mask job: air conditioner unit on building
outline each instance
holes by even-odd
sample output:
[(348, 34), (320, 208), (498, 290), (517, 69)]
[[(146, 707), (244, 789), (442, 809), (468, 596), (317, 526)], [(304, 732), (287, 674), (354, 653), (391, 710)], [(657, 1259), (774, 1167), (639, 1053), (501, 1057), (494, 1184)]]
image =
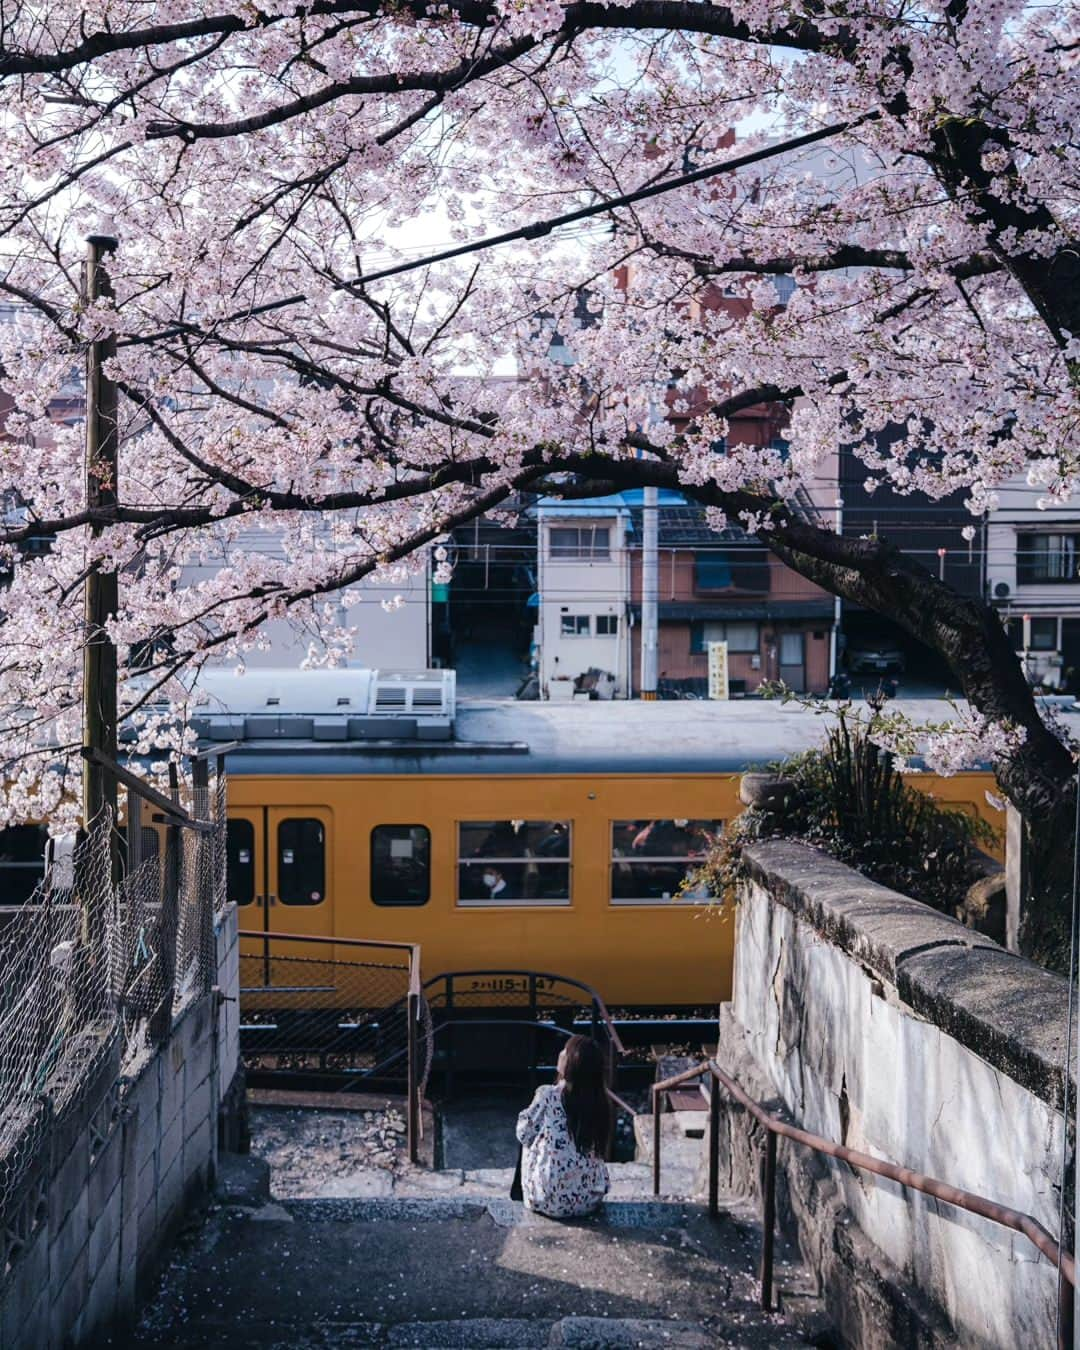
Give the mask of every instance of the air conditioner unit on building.
[(996, 599), (1005, 599), (1011, 594), (1011, 588), (1009, 583), (1004, 581), (998, 581), (993, 584), (993, 594)]

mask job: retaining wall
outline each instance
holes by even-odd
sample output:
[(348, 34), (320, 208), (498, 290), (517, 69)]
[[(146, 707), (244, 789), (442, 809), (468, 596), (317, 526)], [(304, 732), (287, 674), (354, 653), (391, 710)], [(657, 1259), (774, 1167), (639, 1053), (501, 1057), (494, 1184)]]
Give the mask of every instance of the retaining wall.
[[(1066, 983), (939, 913), (874, 883), (809, 846), (777, 839), (746, 849), (750, 875), (738, 903), (733, 1001), (721, 1010), (719, 1058), (749, 1090), (810, 1130), (1033, 1214), (1054, 1236), (1058, 1233), (1064, 1144), (1062, 1116), (1067, 1006)], [(780, 1215), (822, 1281), (833, 1322), (851, 1346), (1047, 1346), (1055, 1344), (1057, 1272), (1022, 1235), (780, 1140)], [(721, 1137), (728, 1184), (738, 1191), (758, 1190), (761, 1131), (740, 1109), (727, 1105)], [(1065, 1186), (1072, 1186), (1071, 1147)]]
[(229, 905), (215, 924), (219, 987), (230, 1003), (209, 992), (191, 1003), (178, 1015), (168, 1041), (121, 1074), (118, 1036), (105, 1034), (88, 1059), (94, 1068), (69, 1106), (51, 1124), (46, 1145), (16, 1207), (3, 1220), (14, 1227), (19, 1239), (8, 1247), (10, 1270), (0, 1273), (0, 1350), (49, 1350), (99, 1343), (106, 1333), (129, 1320), (157, 1270), (166, 1246), (186, 1216), (204, 1200), (213, 1181), (217, 1157), (218, 1109), (236, 1074), (238, 1046), (238, 950), (235, 906)]

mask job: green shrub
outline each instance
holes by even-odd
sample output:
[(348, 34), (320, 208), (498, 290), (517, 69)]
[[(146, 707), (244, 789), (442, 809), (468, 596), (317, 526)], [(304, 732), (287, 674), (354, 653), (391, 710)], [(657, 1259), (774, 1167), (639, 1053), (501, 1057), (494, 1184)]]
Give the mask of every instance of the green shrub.
[(768, 814), (752, 808), (730, 822), (692, 884), (709, 886), (711, 894), (730, 898), (741, 873), (741, 852), (745, 844), (768, 835), (784, 834), (815, 845), (881, 883), (950, 914), (969, 885), (983, 874), (977, 851), (995, 844), (996, 832), (982, 820), (942, 806), (907, 782), (896, 768), (892, 755), (872, 742), (864, 725), (850, 722), (842, 709), (822, 748), (805, 752), (767, 768), (792, 780), (793, 790), (779, 826)]

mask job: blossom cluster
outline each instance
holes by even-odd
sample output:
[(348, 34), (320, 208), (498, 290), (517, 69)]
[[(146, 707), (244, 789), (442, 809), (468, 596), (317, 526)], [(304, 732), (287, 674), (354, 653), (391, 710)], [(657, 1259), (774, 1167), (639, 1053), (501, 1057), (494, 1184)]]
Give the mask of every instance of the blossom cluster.
[[(9, 5), (0, 64), (0, 291), (16, 308), (0, 328), (2, 383), (11, 400), (0, 445), (0, 492), (11, 507), (0, 534), (7, 584), (0, 627), (0, 752), (8, 782), (0, 820), (78, 810), (69, 750), (76, 742), (84, 633), (79, 589), (89, 567), (119, 572), (122, 603), (110, 627), (140, 748), (178, 752), (191, 672), (208, 659), (242, 663), (268, 618), (289, 617), (311, 637), (310, 663), (345, 660), (355, 639), (331, 598), (366, 577), (392, 578), (463, 522), (554, 474), (634, 460), (646, 439), (690, 487), (710, 485), (733, 501), (713, 514), (768, 533), (775, 504), (829, 477), (840, 441), (853, 443), (871, 480), (938, 498), (960, 491), (975, 516), (991, 508), (1001, 484), (1026, 474), (1051, 503), (1068, 503), (1080, 480), (1075, 330), (1063, 331), (1050, 298), (1027, 285), (1077, 232), (1077, 47), (1066, 10), (995, 0), (917, 7), (737, 0), (725, 8), (687, 0), (665, 7), (667, 28), (636, 0), (606, 6), (592, 27), (558, 0), (499, 0), (494, 4), (305, 4), (152, 0), (135, 10), (114, 0)], [(110, 334), (117, 346), (107, 372), (120, 389), (119, 511), (94, 533), (87, 526), (76, 376), (88, 344)], [(373, 279), (454, 243), (531, 224), (802, 132), (851, 121), (828, 140), (491, 250)], [(755, 395), (791, 409), (784, 447), (733, 443), (731, 413)], [(108, 264), (115, 297), (86, 303), (78, 275), (84, 235), (106, 229), (120, 241)], [(949, 167), (950, 134), (975, 124), (986, 131), (969, 166)], [(52, 539), (46, 552), (24, 549), (35, 529)]]

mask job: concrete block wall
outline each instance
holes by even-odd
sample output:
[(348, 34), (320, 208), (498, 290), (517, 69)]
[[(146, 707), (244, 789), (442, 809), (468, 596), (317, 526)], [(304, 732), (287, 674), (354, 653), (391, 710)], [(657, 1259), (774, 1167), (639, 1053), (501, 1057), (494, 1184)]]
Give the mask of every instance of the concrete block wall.
[(219, 988), (225, 996), (220, 1008), (218, 1024), (218, 1085), (219, 1101), (225, 1102), (235, 1078), (239, 1063), (239, 1005), (240, 965), (237, 908), (231, 902), (215, 924), (215, 939)]
[[(52, 1350), (94, 1343), (131, 1318), (181, 1221), (208, 1195), (217, 1165), (217, 1108), (236, 1071), (238, 1020), (227, 1021), (223, 1010), (237, 1007), (211, 992), (189, 1005), (174, 1025), (170, 1038), (127, 1077), (120, 1077), (118, 1047), (111, 1047), (69, 1107), (53, 1122), (36, 1168), (26, 1178), (13, 1212), (0, 1217), (27, 1236), (5, 1277), (0, 1271), (0, 1350)], [(235, 908), (230, 906), (217, 925), (219, 987), (227, 997), (237, 998), (238, 978)]]
[[(753, 1095), (770, 1101), (807, 1129), (1029, 1213), (1057, 1236), (1065, 1143), (1061, 1110), (1068, 1001), (1065, 982), (914, 900), (887, 890), (807, 845), (777, 839), (746, 850), (751, 878), (742, 889), (737, 915), (734, 995), (720, 1017), (720, 1056)], [(832, 1316), (849, 1345), (1054, 1345), (1058, 1273), (1024, 1236), (781, 1140), (781, 1206), (806, 1258), (823, 1282)], [(724, 1128), (727, 1177), (738, 1189), (758, 1190), (761, 1131), (739, 1109), (728, 1109)]]

